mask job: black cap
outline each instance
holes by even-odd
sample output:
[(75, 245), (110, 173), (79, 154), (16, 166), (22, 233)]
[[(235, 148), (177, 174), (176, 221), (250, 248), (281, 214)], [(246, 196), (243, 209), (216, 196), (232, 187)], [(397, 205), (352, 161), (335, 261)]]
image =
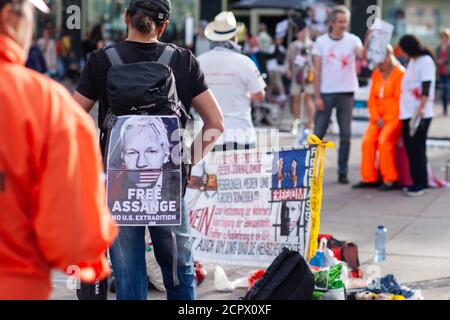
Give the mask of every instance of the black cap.
[[(169, 19), (171, 10), (171, 4), (170, 0), (131, 0), (127, 9), (131, 12), (135, 12), (138, 10), (144, 11), (144, 14), (150, 17), (161, 21), (165, 21)], [(157, 9), (156, 11), (150, 10), (142, 7), (143, 3), (147, 3), (155, 6)]]

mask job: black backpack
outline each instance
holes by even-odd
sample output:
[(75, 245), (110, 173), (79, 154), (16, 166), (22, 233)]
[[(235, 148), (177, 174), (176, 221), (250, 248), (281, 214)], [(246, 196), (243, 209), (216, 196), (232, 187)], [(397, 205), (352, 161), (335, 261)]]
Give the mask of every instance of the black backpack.
[(107, 75), (107, 95), (110, 108), (103, 126), (106, 130), (111, 128), (117, 116), (128, 115), (175, 115), (179, 117), (183, 126), (189, 117), (182, 103), (178, 97), (174, 75), (172, 69), (169, 65), (175, 50), (174, 46), (167, 44), (161, 56), (156, 62), (152, 61), (147, 61), (129, 64), (124, 64), (115, 45), (105, 47), (104, 51), (111, 65)]
[(312, 300), (314, 285), (314, 277), (308, 265), (302, 256), (298, 252), (289, 250), (285, 248), (283, 250), (272, 263), (266, 271), (263, 277), (255, 283), (253, 287), (249, 290), (243, 300)]

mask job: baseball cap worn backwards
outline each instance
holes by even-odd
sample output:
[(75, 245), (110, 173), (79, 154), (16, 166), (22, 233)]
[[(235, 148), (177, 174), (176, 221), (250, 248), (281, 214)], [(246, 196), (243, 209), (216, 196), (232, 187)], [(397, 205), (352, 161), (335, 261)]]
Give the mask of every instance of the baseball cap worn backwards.
[[(142, 11), (146, 15), (150, 17), (158, 20), (165, 21), (170, 18), (171, 8), (171, 4), (170, 0), (131, 0), (129, 5), (128, 10), (132, 12), (136, 12), (138, 10)], [(157, 8), (155, 11), (147, 9), (143, 4), (150, 4)]]

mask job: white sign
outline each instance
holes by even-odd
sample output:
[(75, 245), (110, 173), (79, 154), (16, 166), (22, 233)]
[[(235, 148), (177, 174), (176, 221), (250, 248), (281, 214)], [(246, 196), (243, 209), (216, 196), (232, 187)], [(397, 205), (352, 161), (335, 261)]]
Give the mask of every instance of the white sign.
[(375, 19), (369, 38), (369, 42), (367, 52), (367, 59), (369, 63), (369, 68), (371, 69), (375, 68), (376, 65), (381, 63), (385, 60), (387, 52), (387, 47), (391, 41), (394, 29), (394, 26), (385, 21), (379, 19)]
[(194, 239), (193, 246), (195, 258), (202, 261), (253, 266), (268, 266), (285, 246), (304, 255), (308, 247), (310, 216), (310, 192), (316, 147), (276, 152), (240, 151), (217, 152), (210, 155), (204, 161), (193, 168), (185, 199), (189, 214)]

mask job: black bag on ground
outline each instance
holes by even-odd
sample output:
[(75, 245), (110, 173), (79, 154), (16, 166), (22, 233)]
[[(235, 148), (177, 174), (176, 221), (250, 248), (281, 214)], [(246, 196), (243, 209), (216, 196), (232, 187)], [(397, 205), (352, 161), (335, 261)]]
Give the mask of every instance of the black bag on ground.
[(255, 283), (253, 287), (247, 293), (243, 300), (312, 300), (312, 296), (314, 288), (314, 277), (307, 263), (304, 259), (298, 252), (289, 250), (284, 248), (282, 252), (273, 262), (266, 271), (263, 277)]

